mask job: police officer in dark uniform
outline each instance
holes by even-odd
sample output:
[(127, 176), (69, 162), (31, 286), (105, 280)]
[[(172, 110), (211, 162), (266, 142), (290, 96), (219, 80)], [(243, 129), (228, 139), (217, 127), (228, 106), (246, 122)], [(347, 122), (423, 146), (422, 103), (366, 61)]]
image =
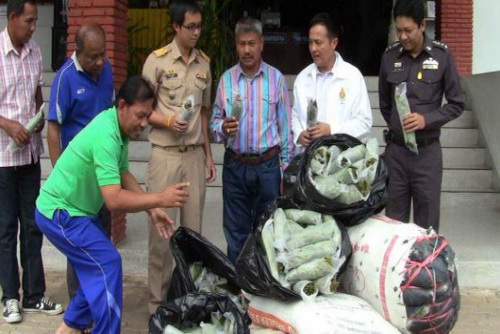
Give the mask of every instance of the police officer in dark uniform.
[[(440, 196), (442, 177), (442, 153), (439, 139), (441, 126), (456, 118), (463, 112), (464, 100), (455, 63), (450, 51), (444, 43), (432, 40), (424, 34), (426, 25), (424, 4), (423, 0), (398, 0), (394, 8), (394, 17), (398, 41), (386, 49), (382, 59), (379, 80), (379, 96), (381, 112), (390, 129), (384, 133), (387, 144), (385, 153), (389, 171), (389, 201), (385, 211), (388, 217), (408, 223), (410, 214), (411, 202), (413, 198), (414, 221), (416, 224), (425, 228), (432, 227), (438, 232), (440, 211)], [(395, 87), (404, 82), (407, 86), (407, 96), (411, 111), (401, 123), (394, 98)], [(407, 133), (415, 132), (418, 149), (417, 155), (406, 147), (403, 135), (403, 128)], [(443, 94), (446, 98), (447, 103), (443, 105)]]

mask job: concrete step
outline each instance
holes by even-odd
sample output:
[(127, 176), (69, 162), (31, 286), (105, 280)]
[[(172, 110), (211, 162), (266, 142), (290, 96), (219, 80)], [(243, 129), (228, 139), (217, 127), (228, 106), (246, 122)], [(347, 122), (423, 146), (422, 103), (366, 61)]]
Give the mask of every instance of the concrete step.
[(49, 86), (51, 86), (54, 79), (56, 75), (56, 72), (43, 72), (43, 86), (51, 87)]
[[(442, 185), (443, 191), (468, 192), (493, 192), (492, 183), (492, 171), (487, 169), (444, 169), (443, 174), (443, 181)], [(131, 161), (129, 164), (130, 171), (135, 176), (139, 183), (143, 184), (146, 183), (147, 177), (147, 161)], [(49, 159), (41, 159), (42, 173), (42, 178), (46, 179), (52, 169), (51, 164)], [(222, 172), (223, 168), (220, 164), (217, 169), (217, 178), (215, 182), (206, 186), (210, 187), (222, 187)]]
[[(445, 128), (476, 128), (476, 122), (474, 116), (474, 112), (466, 110), (461, 116), (444, 125)], [(383, 126), (381, 127), (386, 127), (386, 123), (379, 109), (377, 108), (375, 109), (372, 107), (373, 126), (376, 127)]]
[[(496, 278), (500, 272), (500, 250), (497, 246), (498, 242), (497, 237), (500, 233), (500, 225), (497, 218), (500, 213), (500, 198), (499, 194), (463, 193), (445, 193), (442, 196), (441, 225), (441, 234), (449, 240), (455, 253), (461, 287), (500, 288), (500, 284)], [(148, 239), (147, 216), (142, 213), (127, 214), (127, 238), (117, 246), (122, 256), (124, 274), (147, 274), (147, 251)], [(226, 245), (222, 228), (222, 200), (220, 188), (208, 188), (202, 230), (202, 234), (225, 253)], [(49, 242), (45, 239), (42, 251), (44, 259), (44, 265), (46, 269), (66, 270), (66, 261), (62, 254)]]
[[(485, 168), (485, 148), (443, 148), (443, 162), (445, 168), (457, 168), (464, 169)], [(129, 159), (133, 161), (149, 161), (151, 153), (151, 146), (149, 142), (141, 141), (131, 141), (129, 144)], [(223, 164), (223, 158), (225, 149), (222, 144), (212, 144), (212, 152), (215, 163), (219, 165)], [(380, 146), (380, 153), (384, 152), (384, 146)], [(48, 154), (43, 155), (48, 157)]]

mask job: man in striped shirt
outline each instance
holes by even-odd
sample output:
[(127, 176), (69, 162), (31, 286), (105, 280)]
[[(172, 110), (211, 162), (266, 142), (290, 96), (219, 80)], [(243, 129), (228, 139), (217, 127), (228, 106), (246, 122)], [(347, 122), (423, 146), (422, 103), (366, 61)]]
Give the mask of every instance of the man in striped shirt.
[(294, 150), (291, 128), (291, 110), (284, 76), (275, 68), (262, 61), (263, 39), (261, 22), (252, 18), (243, 18), (236, 25), (235, 31), (237, 52), (239, 59), (239, 63), (225, 72), (220, 79), (210, 127), (216, 142), (224, 142), (226, 149), (224, 158), (223, 177), (223, 227), (228, 246), (228, 257), (234, 264), (248, 235), (251, 231), (253, 222), (263, 211), (267, 205), (279, 196), (282, 173), (291, 161)]
[[(5, 321), (9, 323), (21, 322), (22, 318), (19, 304), (20, 296), (20, 281), (17, 258), (17, 238), (19, 229), (21, 264), (22, 268), (23, 312), (42, 312), (50, 314), (58, 314), (63, 311), (62, 306), (44, 297), (45, 285), (41, 251), (43, 237), (34, 220), (35, 203), (40, 187), (41, 172), (39, 156), (44, 152), (40, 132), (43, 128), (43, 121), (38, 123), (31, 134), (25, 127), (29, 120), (34, 117), (43, 100), (41, 88), (42, 82), (42, 61), (41, 50), (31, 37), (36, 28), (37, 14), (36, 0), (9, 0), (7, 7), (8, 27), (0, 33), (0, 188), (0, 283), (2, 290), (3, 316)], [(16, 149), (8, 148), (10, 141), (14, 141), (20, 147)]]

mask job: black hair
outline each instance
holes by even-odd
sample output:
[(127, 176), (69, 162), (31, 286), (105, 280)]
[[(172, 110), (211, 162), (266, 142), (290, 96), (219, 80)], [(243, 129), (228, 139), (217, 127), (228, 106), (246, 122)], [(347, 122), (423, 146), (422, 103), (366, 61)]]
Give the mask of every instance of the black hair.
[(413, 19), (416, 24), (420, 27), (423, 22), (425, 18), (425, 5), (423, 0), (398, 0), (394, 6), (393, 17), (395, 21), (397, 17), (407, 17)]
[(336, 38), (340, 38), (340, 28), (339, 26), (328, 13), (324, 12), (315, 15), (310, 22), (309, 26), (309, 30), (314, 26), (318, 25), (323, 25), (327, 29), (328, 35), (330, 39)]
[(27, 3), (36, 6), (36, 0), (9, 0), (7, 6), (7, 16), (8, 18), (11, 13), (13, 13), (17, 16), (20, 16), (24, 11), (24, 5)]
[(102, 34), (103, 39), (105, 42), (105, 32), (101, 25), (97, 23), (93, 22), (82, 25), (82, 26), (79, 27), (75, 35), (75, 42), (77, 51), (79, 51), (83, 50), (84, 46), (85, 39), (87, 35), (92, 33), (96, 34)]
[(138, 102), (143, 102), (153, 100), (153, 109), (155, 109), (157, 104), (157, 100), (154, 89), (151, 83), (146, 78), (141, 75), (135, 75), (126, 79), (126, 80), (122, 85), (117, 95), (116, 100), (116, 106), (118, 106), (120, 100), (124, 100), (125, 103), (130, 106)]
[(185, 14), (189, 12), (189, 13), (198, 14), (196, 13), (202, 14), (201, 8), (195, 0), (174, 0), (170, 5), (169, 10), (172, 23), (176, 23), (176, 24), (180, 25), (184, 24)]

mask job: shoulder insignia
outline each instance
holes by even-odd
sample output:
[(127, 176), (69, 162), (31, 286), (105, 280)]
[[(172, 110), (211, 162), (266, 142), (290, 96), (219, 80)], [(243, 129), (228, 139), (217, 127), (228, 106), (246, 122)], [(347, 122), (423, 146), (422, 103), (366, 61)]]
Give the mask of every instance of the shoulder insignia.
[(163, 47), (154, 51), (155, 56), (159, 58), (169, 53), (171, 50), (172, 49), (167, 46)]
[(401, 44), (399, 41), (395, 41), (397, 42), (394, 42), (385, 49), (385, 52), (398, 48), (398, 47), (402, 45)]
[(207, 55), (201, 50), (199, 50), (200, 56), (204, 59), (209, 63), (210, 63), (210, 57), (207, 56), (209, 55)]
[(448, 48), (447, 44), (444, 43), (440, 41), (434, 40), (433, 42), (432, 40), (432, 45), (443, 50), (447, 50)]

